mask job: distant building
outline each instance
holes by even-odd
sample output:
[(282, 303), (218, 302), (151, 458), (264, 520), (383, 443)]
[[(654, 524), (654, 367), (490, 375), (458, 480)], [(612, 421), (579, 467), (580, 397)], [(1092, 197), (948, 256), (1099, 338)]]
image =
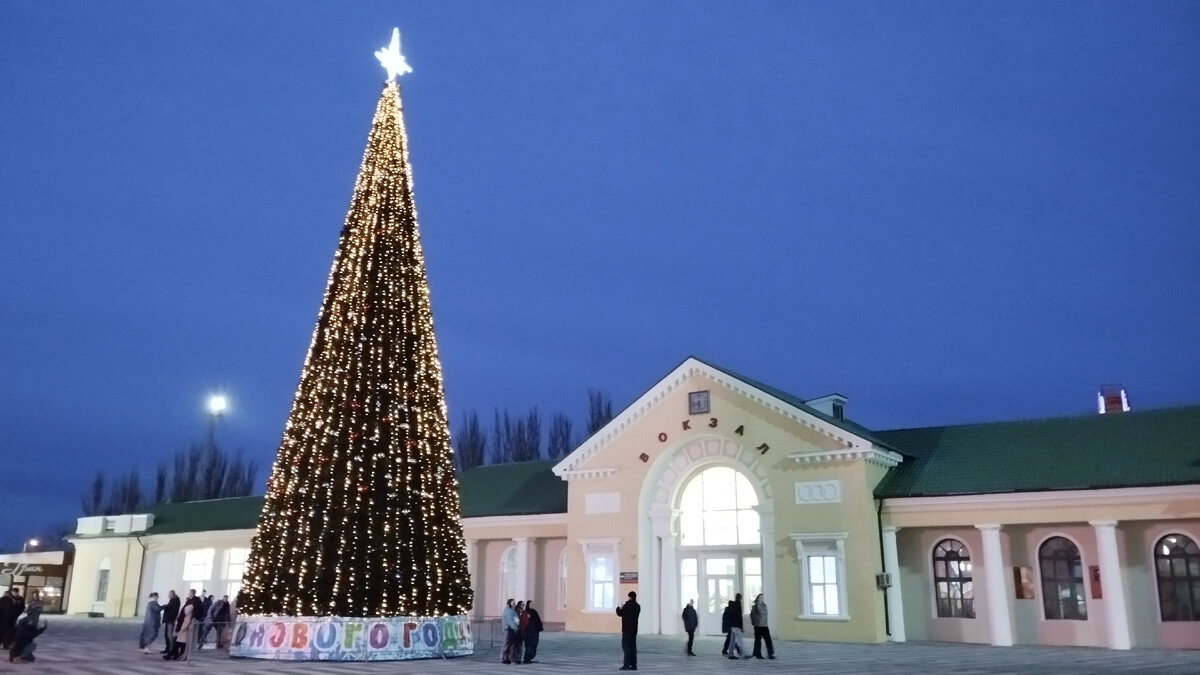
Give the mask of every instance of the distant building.
[[(734, 593), (743, 593), (745, 611), (760, 591), (768, 601), (773, 632), (786, 639), (872, 643), (913, 639), (1005, 645), (1020, 644), (1195, 648), (1200, 638), (1200, 406), (1068, 418), (881, 431), (864, 429), (847, 418), (848, 401), (840, 395), (805, 400), (690, 357), (563, 460), (478, 467), (461, 476), (460, 487), (477, 616), (499, 615), (506, 598), (533, 599), (547, 622), (563, 622), (567, 630), (617, 632), (613, 608), (630, 589), (639, 591), (643, 633), (680, 633), (679, 609), (694, 598), (704, 633), (720, 633), (720, 611)], [(133, 616), (148, 592), (195, 588), (232, 596), (238, 590), (262, 500), (254, 497), (159, 505), (146, 514), (80, 519), (68, 611)]]

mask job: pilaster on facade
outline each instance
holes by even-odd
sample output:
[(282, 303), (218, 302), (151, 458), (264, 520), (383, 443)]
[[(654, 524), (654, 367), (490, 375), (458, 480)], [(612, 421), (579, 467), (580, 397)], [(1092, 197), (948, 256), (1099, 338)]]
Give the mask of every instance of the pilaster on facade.
[(1106, 626), (1108, 645), (1109, 649), (1126, 650), (1131, 648), (1130, 628), (1125, 595), (1124, 580), (1116, 535), (1117, 520), (1098, 520), (1089, 522), (1095, 532), (1101, 580), (1106, 608)]
[(521, 601), (530, 599), (529, 592), (534, 571), (530, 563), (530, 549), (531, 537), (517, 537), (512, 539), (516, 543), (517, 561), (516, 597)]
[(890, 640), (894, 642), (905, 642), (906, 640), (899, 560), (896, 534), (900, 528), (891, 525), (882, 527), (883, 543), (884, 573), (890, 576), (890, 584), (885, 590), (888, 607), (888, 621), (890, 629)]
[(1013, 637), (1011, 611), (1008, 600), (1007, 577), (1000, 538), (1001, 524), (975, 524), (975, 528), (981, 532), (983, 553), (984, 573), (991, 643), (994, 646), (1013, 646)]

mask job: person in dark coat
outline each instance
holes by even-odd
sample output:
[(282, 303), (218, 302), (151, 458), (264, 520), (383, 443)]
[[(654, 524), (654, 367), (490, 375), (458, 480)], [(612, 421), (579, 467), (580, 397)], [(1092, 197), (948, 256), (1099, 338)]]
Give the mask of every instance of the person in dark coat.
[(226, 649), (227, 645), (225, 640), (226, 630), (231, 619), (231, 609), (227, 594), (214, 603), (213, 612), (213, 619), (212, 626), (217, 630), (217, 649)]
[(11, 645), (11, 638), (19, 613), (16, 607), (16, 602), (13, 596), (13, 591), (8, 588), (0, 598), (0, 645), (8, 649)]
[(755, 599), (750, 613), (751, 621), (754, 630), (753, 657), (762, 660), (762, 643), (765, 642), (769, 659), (775, 659), (773, 643), (768, 626), (769, 612), (763, 594), (758, 594)]
[[(723, 633), (725, 633), (725, 641), (722, 650), (722, 655), (727, 657), (731, 644), (732, 634), (728, 628), (723, 628)], [(737, 593), (733, 601), (736, 605), (739, 618), (742, 613), (742, 593)], [(742, 627), (742, 623), (739, 619), (738, 628)]]
[(693, 650), (694, 634), (698, 626), (698, 615), (694, 607), (693, 600), (689, 600), (682, 613), (682, 617), (684, 628), (688, 638), (685, 650), (686, 655), (695, 656)]
[(722, 619), (723, 630), (728, 634), (728, 645), (727, 655), (729, 659), (750, 658), (750, 656), (746, 651), (742, 636), (744, 623), (739, 604), (735, 600), (730, 600), (723, 614)]
[(616, 608), (616, 614), (621, 617), (622, 629), (622, 646), (624, 654), (624, 663), (620, 670), (637, 670), (637, 655), (636, 640), (638, 629), (638, 620), (640, 613), (640, 606), (636, 601), (636, 592), (630, 591), (628, 595), (628, 599), (624, 605)]
[(162, 614), (165, 648), (161, 653), (165, 655), (171, 650), (174, 644), (175, 628), (180, 611), (181, 601), (174, 590), (170, 590), (168, 596), (168, 602), (163, 608)]
[(46, 624), (41, 619), (43, 607), (36, 590), (30, 593), (30, 601), (27, 609), (22, 601), (21, 605), (26, 614), (16, 624), (9, 653), (10, 662), (32, 662), (36, 659), (33, 654), (36, 647), (35, 638), (46, 630)]
[(540, 637), (540, 633), (544, 628), (540, 615), (532, 606), (532, 600), (527, 600), (525, 606), (525, 610), (527, 617), (527, 621), (523, 630), (524, 652), (523, 659), (523, 663), (527, 664), (536, 662), (536, 655)]

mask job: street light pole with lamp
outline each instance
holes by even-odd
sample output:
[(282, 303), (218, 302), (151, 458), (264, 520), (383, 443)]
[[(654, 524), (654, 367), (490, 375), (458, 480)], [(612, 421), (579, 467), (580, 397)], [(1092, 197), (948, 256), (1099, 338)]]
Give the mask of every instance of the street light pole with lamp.
[(34, 538), (28, 540), (24, 543), (22, 553), (29, 552), (29, 548), (31, 547), (35, 549), (40, 545), (39, 539)]
[(216, 429), (217, 423), (220, 418), (228, 408), (228, 400), (224, 394), (211, 394), (206, 403), (206, 409), (208, 413), (209, 424), (208, 427), (208, 443), (210, 449), (216, 449)]

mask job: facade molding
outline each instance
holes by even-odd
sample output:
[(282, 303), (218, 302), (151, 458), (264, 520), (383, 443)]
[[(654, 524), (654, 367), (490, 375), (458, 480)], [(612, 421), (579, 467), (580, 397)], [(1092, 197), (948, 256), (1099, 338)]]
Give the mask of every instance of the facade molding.
[(557, 465), (555, 471), (559, 478), (565, 481), (593, 480), (607, 478), (618, 473), (618, 468), (612, 468), (581, 469), (557, 471)]
[(898, 453), (882, 449), (873, 446), (851, 448), (843, 450), (789, 453), (788, 457), (799, 463), (826, 463), (863, 460), (869, 464), (874, 464), (886, 468), (892, 468), (899, 465), (903, 460), (903, 456)]
[[(536, 514), (507, 516), (491, 516), (462, 518), (461, 522), (464, 528), (470, 527), (475, 528), (483, 528), (519, 525), (567, 525), (567, 513)], [(482, 537), (474, 537), (478, 539), (485, 539)]]

